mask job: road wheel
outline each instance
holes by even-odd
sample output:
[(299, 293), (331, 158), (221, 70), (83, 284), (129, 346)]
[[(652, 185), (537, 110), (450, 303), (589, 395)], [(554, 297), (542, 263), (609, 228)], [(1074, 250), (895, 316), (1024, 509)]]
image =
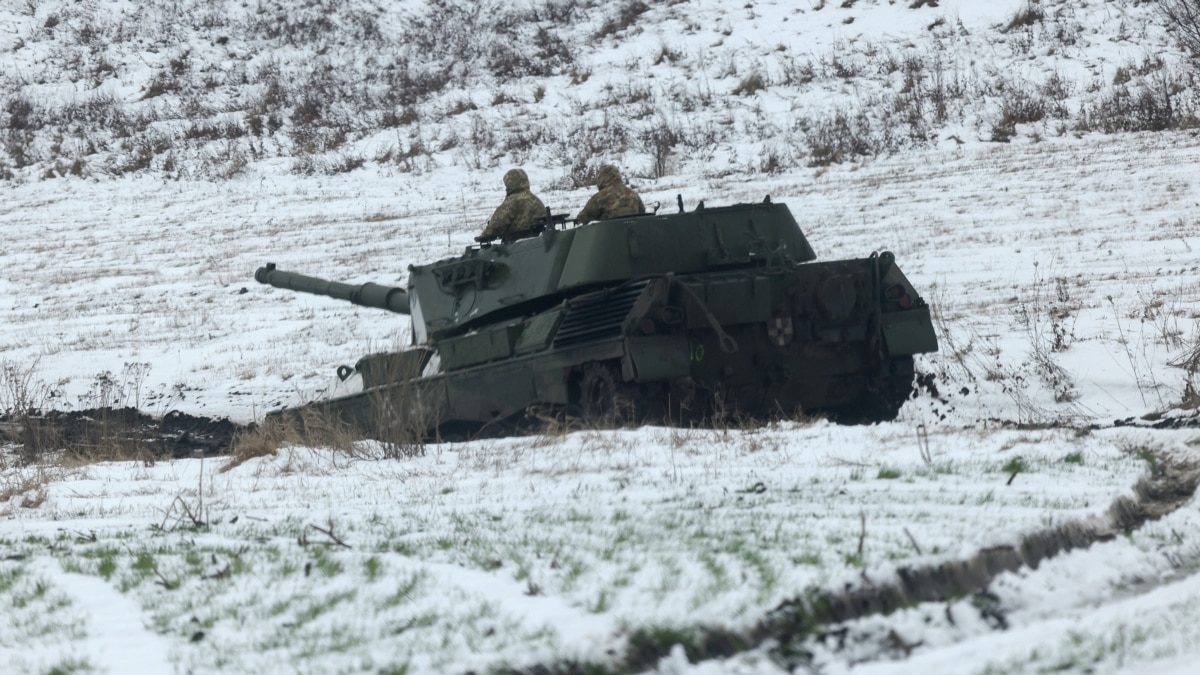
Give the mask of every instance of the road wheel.
[(580, 394), (579, 405), (582, 416), (590, 422), (603, 426), (618, 426), (632, 419), (632, 401), (626, 388), (613, 367), (602, 363), (590, 363), (583, 367), (580, 382)]

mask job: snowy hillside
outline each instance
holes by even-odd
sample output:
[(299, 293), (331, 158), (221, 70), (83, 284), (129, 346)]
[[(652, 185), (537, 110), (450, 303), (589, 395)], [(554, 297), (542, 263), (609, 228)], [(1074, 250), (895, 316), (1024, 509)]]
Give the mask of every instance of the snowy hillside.
[(0, 89), (6, 119), (0, 176), (25, 181), (56, 175), (103, 177), (133, 173), (178, 178), (218, 178), (265, 173), (330, 174), (366, 169), (418, 176), (451, 165), (478, 172), (518, 163), (548, 170), (544, 185), (577, 186), (602, 159), (648, 179), (674, 175), (747, 176), (957, 143), (973, 144), (1195, 126), (1198, 94), (1154, 2), (904, 2), (877, 0), (721, 3), (692, 0), (598, 2), (593, 0), (351, 2), (260, 0), (253, 2), (24, 0), (0, 8)]
[(1189, 672), (1200, 655), (1200, 513), (1193, 498), (1200, 458), (1200, 186), (1195, 75), (1153, 2), (709, 1), (368, 2), (29, 0), (0, 5), (0, 410), (132, 405), (156, 416), (175, 411), (255, 423), (267, 410), (345, 391), (334, 368), (411, 341), (404, 317), (257, 285), (252, 273), (263, 262), (339, 281), (404, 283), (407, 265), (461, 253), (503, 196), (501, 175), (519, 165), (554, 211), (576, 213), (593, 191), (588, 181), (601, 161), (619, 164), (648, 205), (786, 202), (824, 261), (888, 250), (933, 308), (941, 351), (916, 359), (924, 385), (893, 423), (854, 427), (801, 418), (758, 428), (588, 430), (429, 446), (400, 460), (372, 442), (345, 448), (286, 447), (239, 464), (221, 458), (151, 461), (22, 460), (11, 445), (0, 458), (0, 665), (5, 672), (549, 672), (776, 673)]

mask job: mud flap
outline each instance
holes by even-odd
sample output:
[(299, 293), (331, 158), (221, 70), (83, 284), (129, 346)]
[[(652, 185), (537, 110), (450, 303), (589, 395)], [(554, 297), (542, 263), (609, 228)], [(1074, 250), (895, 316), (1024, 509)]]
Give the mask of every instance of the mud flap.
[(932, 325), (929, 307), (926, 306), (898, 312), (886, 312), (882, 314), (882, 329), (888, 353), (893, 356), (910, 355), (920, 353), (936, 352), (938, 348), (937, 338)]
[(625, 381), (650, 382), (667, 380), (688, 376), (690, 372), (688, 341), (684, 333), (628, 338), (625, 342), (625, 351), (622, 361), (622, 376)]

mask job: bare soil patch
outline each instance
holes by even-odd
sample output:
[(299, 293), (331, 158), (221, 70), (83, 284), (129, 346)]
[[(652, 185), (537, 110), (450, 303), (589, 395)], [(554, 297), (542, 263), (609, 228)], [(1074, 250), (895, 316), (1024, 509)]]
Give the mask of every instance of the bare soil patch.
[(224, 418), (210, 418), (172, 411), (160, 417), (154, 417), (131, 407), (117, 408), (107, 407), (73, 411), (39, 411), (5, 420), (0, 426), (0, 440), (21, 445), (20, 454), (25, 460), (34, 460), (48, 452), (66, 451), (70, 455), (93, 459), (160, 459), (223, 455), (229, 453), (235, 436), (249, 428)]

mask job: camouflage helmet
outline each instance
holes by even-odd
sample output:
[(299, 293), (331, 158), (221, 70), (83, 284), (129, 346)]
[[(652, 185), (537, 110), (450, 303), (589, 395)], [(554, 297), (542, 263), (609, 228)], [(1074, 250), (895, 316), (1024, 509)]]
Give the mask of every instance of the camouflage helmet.
[(621, 176), (616, 166), (605, 164), (599, 168), (597, 175), (596, 184), (598, 188), (602, 189), (616, 185), (622, 185), (622, 180)]
[(530, 189), (530, 183), (527, 174), (520, 168), (510, 169), (504, 176), (503, 181), (507, 194)]

